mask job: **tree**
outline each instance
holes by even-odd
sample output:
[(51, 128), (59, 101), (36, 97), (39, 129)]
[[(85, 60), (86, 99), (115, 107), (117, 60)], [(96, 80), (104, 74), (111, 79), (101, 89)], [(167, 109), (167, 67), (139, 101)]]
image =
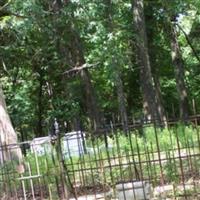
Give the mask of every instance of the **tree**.
[(178, 40), (177, 31), (176, 27), (177, 28), (176, 24), (178, 24), (177, 20), (178, 22), (179, 13), (181, 13), (185, 14), (186, 12), (187, 6), (191, 3), (186, 4), (182, 2), (171, 2), (167, 5), (166, 6), (164, 2), (164, 9), (166, 22), (168, 30), (167, 30), (171, 51), (171, 55), (172, 63), (174, 70), (174, 74), (176, 82), (176, 86), (178, 95), (179, 105), (179, 116), (181, 120), (185, 121), (188, 119), (189, 113), (189, 109), (188, 94), (186, 85), (185, 80), (185, 69), (183, 60)]
[[(171, 48), (171, 52), (172, 62), (174, 66), (174, 70), (176, 82), (177, 90), (179, 98), (179, 104), (180, 118), (185, 121), (186, 120), (188, 119), (189, 115), (189, 107), (187, 89), (185, 83), (184, 76), (185, 78), (184, 71), (184, 66), (183, 61), (180, 50), (179, 43), (178, 43), (176, 27), (173, 23), (171, 23), (170, 30)], [(172, 17), (175, 18), (177, 17)]]
[(162, 122), (166, 125), (167, 121), (166, 113), (164, 107), (163, 99), (162, 94), (160, 81), (161, 79), (161, 69), (160, 69), (163, 64), (163, 60), (166, 61), (167, 59), (162, 59), (164, 53), (162, 50), (162, 46), (156, 41), (160, 40), (161, 41), (162, 30), (160, 27), (163, 21), (164, 20), (158, 18), (159, 14), (160, 3), (158, 2), (149, 2), (145, 4), (144, 12), (145, 16), (146, 26), (148, 49), (150, 49), (149, 53), (149, 57), (152, 74), (153, 78), (153, 82), (155, 90), (156, 96), (156, 102), (159, 114)]
[[(9, 115), (7, 111), (6, 104), (3, 91), (2, 88), (1, 84), (0, 86), (0, 143), (1, 149), (0, 154), (0, 158), (2, 158), (1, 162), (4, 162), (10, 160), (15, 160), (19, 164), (17, 168), (18, 172), (21, 173), (24, 171), (24, 168), (22, 164), (21, 165), (22, 159), (22, 153), (20, 148), (18, 144), (17, 143), (17, 134), (14, 129), (11, 122)], [(12, 14), (9, 12), (8, 11), (6, 15), (1, 15), (0, 23), (4, 18), (4, 16), (8, 16)], [(3, 8), (6, 4), (6, 2), (2, 2), (4, 3), (1, 8)], [(1, 45), (3, 42), (4, 41), (0, 41)]]
[[(87, 111), (91, 121), (91, 127), (95, 132), (99, 129), (101, 128), (102, 124), (101, 116), (97, 101), (94, 89), (92, 83), (91, 79), (91, 75), (88, 69), (87, 68), (83, 68), (85, 69), (81, 70), (80, 75), (84, 87), (85, 95), (85, 99)], [(83, 50), (83, 44), (80, 37), (77, 32), (77, 31), (72, 29), (73, 37), (74, 39), (72, 45), (72, 49), (74, 50), (75, 54), (73, 55), (74, 59), (75, 66), (82, 66), (86, 64), (86, 63)]]
[[(118, 103), (118, 107), (120, 115), (122, 126), (125, 133), (128, 131), (128, 118), (126, 108), (126, 101), (124, 92), (124, 88), (122, 79), (121, 74), (120, 63), (118, 59), (118, 56), (115, 51), (109, 53), (113, 54), (112, 55), (111, 62), (111, 70), (113, 74), (114, 80), (114, 82), (116, 86)], [(115, 26), (113, 20), (113, 6), (111, 0), (105, 0), (105, 18), (107, 19), (106, 22), (107, 22), (105, 26), (108, 31), (108, 34), (114, 35), (112, 36), (115, 37), (115, 33), (114, 26)], [(113, 46), (112, 48), (116, 49), (117, 47), (115, 41), (113, 40)]]
[[(63, 53), (69, 58), (70, 56), (71, 60), (70, 58), (67, 64), (71, 66), (69, 67), (72, 68), (80, 67), (86, 64), (86, 60), (85, 59), (83, 43), (75, 25), (73, 24), (74, 16), (73, 10), (72, 10), (69, 16), (71, 21), (69, 21), (68, 26), (68, 31), (71, 38), (71, 41), (66, 41), (64, 42), (68, 44), (69, 49), (65, 48), (58, 39), (57, 42), (58, 51), (59, 53)], [(102, 126), (101, 115), (98, 106), (94, 89), (92, 83), (91, 79), (91, 75), (88, 69), (87, 68), (83, 68), (79, 73), (82, 83), (84, 89), (84, 93), (86, 108), (91, 124), (91, 128), (96, 132)], [(63, 7), (63, 3), (60, 1), (55, 1), (57, 2), (54, 4), (54, 8), (55, 6), (57, 7), (60, 12)], [(56, 26), (56, 31), (61, 37), (59, 38), (62, 38), (62, 31), (64, 30), (58, 29)], [(71, 1), (65, 2), (65, 7), (70, 6), (68, 5), (72, 2), (69, 2)], [(53, 10), (57, 10), (55, 7)]]
[[(166, 6), (161, 0), (155, 1), (144, 1), (144, 6), (142, 0), (132, 1), (127, 0), (123, 1), (98, 0), (70, 1), (58, 0), (44, 1), (40, 0), (32, 1), (15, 0), (9, 2), (6, 6), (1, 2), (1, 10), (7, 11), (1, 14), (3, 19), (0, 26), (1, 52), (0, 69), (1, 81), (6, 97), (9, 113), (16, 130), (23, 130), (25, 139), (32, 139), (35, 135), (39, 136), (48, 134), (47, 126), (49, 119), (56, 117), (60, 122), (67, 121), (72, 128), (74, 119), (82, 119), (86, 128), (97, 129), (103, 124), (100, 113), (104, 114), (105, 123), (121, 121), (126, 132), (128, 117), (141, 118), (141, 112), (151, 119), (157, 119), (159, 123), (165, 121), (165, 113), (170, 117), (179, 116), (179, 100), (184, 92), (177, 92), (175, 73), (175, 60), (184, 60), (184, 69), (177, 71), (177, 77), (181, 74), (183, 82), (182, 86), (189, 90), (192, 97), (199, 100), (199, 65), (198, 61), (199, 37), (198, 31), (199, 27), (198, 12), (199, 6), (191, 7), (194, 0), (182, 1), (170, 1)], [(176, 24), (181, 25), (186, 32), (191, 42), (184, 36), (182, 31), (178, 36), (176, 28), (176, 38), (172, 43), (171, 22), (166, 16), (176, 14), (178, 20)], [(182, 58), (174, 59), (173, 64), (171, 56), (172, 46), (174, 53), (179, 48), (179, 54)], [(192, 11), (197, 17), (191, 17), (188, 13)], [(194, 53), (188, 47), (189, 42)], [(184, 21), (190, 18), (190, 23)], [(134, 35), (132, 25), (134, 21)], [(185, 110), (180, 113), (187, 113)]]
[(150, 63), (148, 49), (147, 38), (143, 8), (144, 10), (143, 0), (134, 0), (133, 3), (133, 10), (135, 33), (136, 47), (137, 61), (140, 68), (140, 81), (143, 97), (143, 105), (144, 113), (146, 117), (152, 120), (157, 120), (162, 123), (162, 119), (159, 112), (159, 108), (157, 105), (157, 99), (155, 89), (153, 84), (153, 80)]
[(6, 107), (6, 103), (5, 103), (3, 91), (1, 87), (0, 88), (0, 141), (1, 149), (2, 149), (0, 153), (1, 154), (0, 156), (2, 156), (3, 162), (9, 160), (15, 160), (21, 162), (22, 156), (21, 150), (17, 143), (17, 135), (13, 127), (9, 116)]

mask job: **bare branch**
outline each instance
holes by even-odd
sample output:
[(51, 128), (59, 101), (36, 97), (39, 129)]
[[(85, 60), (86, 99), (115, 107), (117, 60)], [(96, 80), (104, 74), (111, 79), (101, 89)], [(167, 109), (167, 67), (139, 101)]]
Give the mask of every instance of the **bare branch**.
[(99, 63), (94, 64), (90, 64), (86, 63), (80, 66), (76, 66), (64, 72), (63, 71), (63, 75), (74, 76), (72, 75), (77, 74), (83, 70), (87, 68), (89, 68), (97, 66)]
[(8, 71), (5, 63), (3, 59), (2, 61), (3, 69), (6, 73), (9, 77), (10, 75), (10, 73)]
[(4, 6), (2, 7), (0, 7), (0, 17), (10, 16), (14, 16), (20, 18), (28, 18), (28, 17), (15, 13), (12, 12), (4, 8)]
[(188, 44), (192, 50), (192, 51), (194, 55), (200, 64), (200, 58), (196, 50), (192, 44), (192, 42), (191, 42), (189, 37), (185, 31), (183, 29), (178, 23), (176, 23), (177, 27), (181, 30), (185, 37)]
[(0, 12), (2, 10), (9, 5), (11, 1), (8, 1), (7, 3), (0, 7)]

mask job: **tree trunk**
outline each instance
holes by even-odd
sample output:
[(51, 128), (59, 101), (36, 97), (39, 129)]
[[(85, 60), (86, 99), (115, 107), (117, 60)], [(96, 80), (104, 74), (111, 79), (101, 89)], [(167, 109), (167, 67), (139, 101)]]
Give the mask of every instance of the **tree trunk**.
[[(82, 70), (80, 74), (84, 88), (86, 100), (86, 105), (89, 117), (91, 121), (91, 127), (95, 132), (99, 130), (97, 129), (100, 129), (102, 125), (101, 116), (96, 98), (95, 92), (91, 81), (91, 77), (90, 73), (87, 68), (86, 68)], [(83, 50), (79, 36), (76, 32), (76, 43), (75, 47), (77, 48), (76, 53), (77, 51), (77, 60), (76, 64), (77, 66), (81, 66), (85, 64), (86, 63), (85, 60), (83, 52)]]
[[(113, 73), (114, 75), (114, 82), (116, 86), (117, 90), (118, 104), (118, 108), (120, 115), (122, 126), (124, 132), (127, 133), (128, 129), (129, 129), (128, 124), (128, 119), (126, 107), (126, 101), (124, 93), (124, 88), (123, 83), (120, 72), (118, 58), (117, 60), (117, 55), (113, 55), (112, 64), (111, 63)], [(110, 33), (112, 33), (114, 32), (113, 28), (114, 29), (112, 9), (112, 4), (111, 0), (105, 0), (105, 6), (106, 8), (105, 12), (105, 16), (107, 19), (106, 27)], [(115, 45), (116, 44), (112, 44), (115, 46), (112, 48), (116, 48)], [(112, 55), (112, 52), (111, 53)]]
[(171, 50), (172, 62), (174, 66), (174, 70), (176, 82), (176, 85), (179, 98), (179, 106), (180, 118), (184, 121), (188, 119), (189, 115), (189, 107), (187, 90), (184, 79), (184, 66), (182, 58), (180, 51), (180, 48), (178, 43), (176, 29), (174, 25), (172, 23), (171, 28), (170, 36), (171, 42)]
[(44, 83), (43, 76), (43, 72), (41, 68), (39, 71), (39, 86), (38, 97), (38, 101), (37, 116), (38, 118), (36, 130), (37, 131), (36, 133), (36, 137), (39, 137), (43, 136), (43, 129), (42, 122), (43, 118), (42, 116), (43, 110), (42, 103), (43, 93), (42, 88)]
[(158, 44), (155, 44), (155, 40), (153, 38), (157, 35), (158, 29), (153, 28), (151, 28), (155, 26), (156, 28), (156, 19), (154, 15), (154, 4), (147, 4), (144, 11), (145, 17), (148, 21), (145, 22), (149, 23), (145, 26), (149, 28), (146, 29), (147, 35), (148, 50), (149, 49), (151, 49), (151, 51), (149, 51), (149, 57), (152, 75), (153, 77), (153, 81), (155, 89), (156, 97), (156, 102), (161, 122), (164, 126), (167, 126), (167, 119), (165, 110), (163, 106), (163, 103), (161, 89), (159, 77), (159, 70), (161, 62), (158, 53), (156, 49), (160, 47), (159, 46)]
[(154, 77), (154, 81), (155, 89), (157, 106), (159, 114), (161, 121), (162, 124), (166, 127), (168, 126), (167, 121), (167, 117), (165, 111), (163, 107), (163, 101), (162, 97), (161, 92), (160, 82), (159, 79), (155, 73)]
[(151, 120), (157, 120), (161, 123), (161, 120), (158, 109), (156, 101), (157, 101), (156, 94), (153, 83), (153, 78), (152, 76), (150, 63), (148, 49), (147, 38), (143, 8), (143, 0), (134, 0), (133, 3), (133, 12), (136, 37), (135, 36), (136, 42), (137, 61), (140, 68), (140, 78), (141, 86), (143, 97), (143, 106), (145, 117)]
[(127, 133), (129, 129), (128, 124), (128, 120), (126, 108), (125, 98), (124, 91), (123, 83), (121, 78), (119, 72), (116, 72), (116, 81), (115, 81), (117, 89), (118, 103), (120, 113), (121, 117), (121, 119), (123, 130), (126, 134)]
[(9, 116), (7, 112), (6, 105), (4, 98), (3, 90), (2, 89), (0, 85), (0, 147), (1, 145), (0, 155), (1, 163), (8, 160), (15, 160), (19, 162), (20, 164), (22, 157), (22, 155), (20, 147), (17, 144), (17, 135), (13, 127)]

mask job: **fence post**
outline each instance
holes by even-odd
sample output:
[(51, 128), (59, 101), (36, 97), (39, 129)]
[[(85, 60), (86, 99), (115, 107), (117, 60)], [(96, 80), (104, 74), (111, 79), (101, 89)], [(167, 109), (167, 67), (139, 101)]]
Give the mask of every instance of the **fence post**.
[(59, 129), (59, 125), (56, 118), (55, 117), (53, 127), (54, 133), (57, 138), (56, 147), (56, 151), (59, 164), (60, 172), (60, 177), (62, 186), (61, 195), (60, 193), (60, 198), (64, 200), (68, 200), (69, 198), (68, 190), (66, 181), (64, 168), (62, 160), (63, 160), (63, 157), (61, 143), (61, 135)]

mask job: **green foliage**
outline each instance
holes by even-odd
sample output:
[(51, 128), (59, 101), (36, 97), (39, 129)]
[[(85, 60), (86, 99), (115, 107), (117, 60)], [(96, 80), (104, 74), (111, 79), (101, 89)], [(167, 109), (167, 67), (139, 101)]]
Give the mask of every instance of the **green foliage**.
[[(51, 120), (56, 117), (61, 122), (67, 122), (72, 128), (76, 128), (77, 119), (82, 121), (84, 128), (89, 129), (91, 122), (89, 115), (87, 98), (88, 94), (85, 90), (81, 71), (68, 76), (64, 72), (79, 67), (84, 63), (95, 65), (88, 69), (99, 109), (102, 117), (106, 123), (118, 123), (120, 120), (118, 108), (117, 85), (119, 75), (122, 80), (127, 111), (130, 118), (142, 119), (143, 95), (141, 91), (140, 72), (136, 52), (135, 36), (134, 32), (132, 6), (129, 0), (106, 1), (98, 0), (64, 1), (61, 8), (56, 7), (55, 1), (41, 0), (15, 0), (8, 3), (5, 8), (11, 13), (2, 16), (2, 7), (0, 11), (0, 80), (6, 97), (8, 110), (20, 140), (27, 140), (37, 136), (48, 135)], [(94, 139), (87, 136), (86, 146), (93, 150), (82, 157), (72, 157), (64, 161), (70, 170), (80, 170), (83, 166), (89, 169), (81, 175), (77, 173), (70, 175), (72, 179), (74, 175), (81, 179), (84, 175), (86, 183), (92, 185), (101, 183), (111, 185), (122, 178), (126, 180), (135, 179), (134, 163), (140, 160), (157, 159), (161, 156), (168, 158), (163, 168), (165, 178), (167, 182), (178, 182), (177, 162), (172, 158), (178, 154), (176, 150), (179, 146), (185, 154), (185, 148), (192, 147), (195, 153), (199, 144), (197, 130), (179, 123), (176, 127), (168, 128), (146, 127), (136, 130), (126, 136), (120, 130), (107, 138), (108, 148), (106, 146), (103, 136)], [(144, 11), (151, 69), (155, 83), (160, 83), (161, 97), (168, 119), (179, 116), (179, 98), (176, 88), (176, 81), (171, 56), (169, 27), (170, 17), (174, 17), (177, 24), (181, 26), (186, 33), (192, 45), (192, 49), (182, 31), (177, 27), (178, 37), (185, 68), (185, 79), (188, 90), (190, 107), (190, 114), (198, 114), (200, 107), (200, 76), (199, 59), (195, 56), (194, 49), (199, 56), (200, 42), (199, 32), (200, 24), (200, 2), (195, 0), (179, 1), (165, 1), (160, 0), (154, 1), (144, 0)], [(46, 155), (38, 157), (37, 160), (41, 173), (54, 188), (59, 166), (59, 162), (54, 151), (53, 156)], [(151, 163), (140, 168), (144, 176), (160, 176), (159, 164)], [(126, 157), (130, 157), (130, 165), (123, 168), (116, 166), (110, 172), (108, 157), (119, 164), (124, 162)], [(37, 173), (36, 159), (34, 154), (28, 153), (25, 162), (30, 164), (33, 174)], [(0, 170), (9, 172), (14, 167), (9, 163)], [(199, 169), (199, 162), (194, 160), (195, 169)], [(0, 6), (4, 6), (8, 1), (1, 1)], [(186, 169), (188, 163), (184, 161), (183, 164)], [(195, 99), (195, 108), (191, 103)], [(157, 155), (158, 149), (162, 155)], [(16, 183), (11, 180), (13, 187)], [(153, 184), (158, 184), (156, 179)], [(24, 176), (29, 175), (28, 171)], [(19, 180), (16, 185), (20, 184)], [(104, 165), (108, 167), (104, 169)]]
[[(96, 65), (90, 69), (91, 78), (97, 98), (98, 106), (109, 122), (118, 112), (118, 104), (116, 88), (116, 73), (120, 74), (123, 83), (127, 109), (130, 116), (140, 118), (142, 114), (142, 95), (140, 89), (139, 72), (135, 50), (134, 31), (131, 7), (130, 1), (113, 1), (109, 2), (99, 1), (71, 1), (63, 5), (60, 11), (55, 11), (54, 5), (47, 1), (36, 0), (14, 0), (5, 8), (16, 14), (1, 18), (0, 29), (1, 82), (5, 91), (9, 112), (17, 130), (23, 129), (26, 134), (33, 138), (36, 133), (38, 123), (44, 124), (53, 117), (57, 117), (62, 121), (73, 121), (77, 116), (85, 120), (87, 125), (88, 114), (83, 86), (79, 76), (70, 78), (63, 76), (63, 72), (74, 67), (77, 61), (75, 38), (78, 34), (85, 61)], [(145, 1), (144, 12), (145, 16), (150, 60), (153, 74), (160, 82), (161, 92), (163, 103), (169, 118), (178, 116), (178, 97), (171, 58), (169, 36), (166, 24), (170, 15), (177, 15), (177, 21), (188, 35), (198, 54), (199, 44), (199, 2), (192, 0), (171, 2), (167, 4), (160, 0), (156, 2)], [(190, 101), (194, 98), (196, 102), (197, 112), (199, 108), (199, 76), (198, 61), (182, 32), (178, 29), (178, 36), (185, 65), (186, 80), (189, 91)]]

